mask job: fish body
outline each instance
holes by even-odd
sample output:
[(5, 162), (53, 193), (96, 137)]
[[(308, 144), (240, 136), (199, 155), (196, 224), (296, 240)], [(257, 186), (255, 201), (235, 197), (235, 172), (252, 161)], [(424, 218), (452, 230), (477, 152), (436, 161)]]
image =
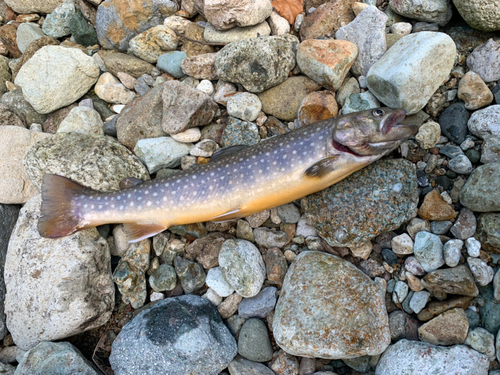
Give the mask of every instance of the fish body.
[(38, 229), (42, 236), (52, 238), (68, 235), (78, 230), (109, 223), (123, 223), (130, 242), (135, 242), (154, 235), (172, 226), (207, 221), (226, 221), (244, 217), (263, 210), (284, 204), (326, 188), (385, 155), (410, 136), (416, 132), (417, 126), (397, 124), (405, 117), (404, 111), (384, 108), (334, 118), (306, 126), (280, 136), (268, 139), (256, 145), (245, 147), (242, 151), (222, 155), (206, 165), (175, 173), (165, 178), (152, 180), (117, 192), (105, 193), (86, 188), (61, 176), (45, 175), (42, 186), (42, 206)]

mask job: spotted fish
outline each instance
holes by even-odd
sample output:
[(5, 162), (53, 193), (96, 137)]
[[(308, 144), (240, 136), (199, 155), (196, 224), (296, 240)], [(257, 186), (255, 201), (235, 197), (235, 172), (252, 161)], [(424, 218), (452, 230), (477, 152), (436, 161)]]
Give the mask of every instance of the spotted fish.
[(219, 151), (207, 165), (178, 172), (167, 177), (136, 184), (140, 181), (126, 180), (131, 186), (117, 192), (105, 193), (84, 187), (64, 177), (53, 175), (43, 176), (41, 216), (38, 225), (38, 230), (43, 237), (56, 238), (71, 234), (79, 230), (109, 223), (123, 223), (130, 242), (135, 242), (152, 236), (172, 226), (207, 221), (221, 222), (241, 218), (263, 210), (284, 204), (331, 186), (349, 175), (387, 154), (417, 131), (417, 126), (398, 124), (406, 117), (403, 109), (378, 108), (325, 120), (261, 142), (252, 146), (235, 146)]

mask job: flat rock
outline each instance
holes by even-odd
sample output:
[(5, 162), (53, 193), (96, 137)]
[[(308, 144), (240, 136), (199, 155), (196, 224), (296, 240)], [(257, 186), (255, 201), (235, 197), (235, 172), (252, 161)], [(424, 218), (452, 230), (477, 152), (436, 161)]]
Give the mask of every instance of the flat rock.
[(223, 43), (225, 44), (242, 40), (252, 38), (263, 37), (271, 35), (271, 28), (267, 22), (263, 22), (256, 25), (244, 27), (235, 27), (230, 29), (224, 30), (217, 30), (211, 23), (207, 23), (204, 32), (204, 38), (206, 42), (213, 43)]
[(434, 345), (448, 345), (463, 344), (467, 336), (469, 326), (466, 314), (462, 308), (456, 308), (449, 310), (427, 322), (418, 329), (419, 339)]
[(454, 64), (456, 53), (456, 47), (454, 42), (447, 34), (436, 32), (420, 32), (404, 36), (397, 42), (372, 66), (367, 74), (367, 84), (369, 89), (378, 99), (389, 107), (406, 109), (408, 115), (414, 114), (424, 107), (440, 85), (448, 76)]
[(168, 298), (160, 301), (151, 307), (146, 308), (124, 326), (113, 343), (110, 359), (111, 367), (116, 375), (141, 373), (145, 375), (162, 374), (168, 375), (191, 374), (198, 374), (217, 375), (226, 367), (236, 355), (237, 349), (235, 340), (223, 322), (218, 312), (211, 302), (198, 296), (190, 295), (185, 295), (180, 297)]
[(390, 0), (390, 8), (397, 14), (413, 19), (426, 22), (439, 24), (441, 26), (445, 26), (450, 20), (452, 16), (452, 7), (449, 0), (435, 0), (423, 2), (416, 0)]
[(188, 154), (192, 146), (190, 143), (182, 143), (178, 142), (171, 137), (160, 137), (156, 138), (143, 139), (138, 141), (134, 148), (134, 153), (143, 163), (147, 167), (150, 174), (154, 173), (163, 168), (173, 168), (179, 166), (181, 163), (181, 157)]
[(145, 61), (134, 56), (123, 53), (113, 51), (104, 54), (101, 56), (104, 62), (106, 69), (115, 76), (117, 76), (119, 72), (124, 72), (136, 78), (140, 78), (143, 74), (147, 74), (151, 75), (152, 71), (154, 67), (152, 64)]
[(31, 147), (39, 141), (50, 138), (50, 134), (38, 132), (33, 132), (27, 129), (15, 126), (0, 126), (0, 159), (4, 161), (0, 165), (0, 203), (9, 204), (15, 204), (24, 203), (37, 194), (38, 194), (37, 188), (31, 183), (29, 178), (26, 173), (23, 163), (23, 158)]
[(96, 82), (99, 76), (99, 67), (90, 56), (84, 54), (81, 50), (59, 46), (45, 46), (36, 52), (22, 67), (15, 79), (15, 84), (21, 87), (25, 98), (34, 108), (37, 112), (45, 114), (73, 103), (87, 92)]
[(228, 369), (231, 374), (246, 375), (276, 375), (273, 371), (263, 364), (256, 362), (248, 360), (239, 356), (238, 356), (229, 364)]
[(422, 280), (422, 285), (428, 290), (432, 292), (442, 292), (467, 296), (477, 296), (479, 292), (474, 280), (474, 278), (468, 267), (464, 265), (461, 265), (454, 268), (443, 269), (434, 271), (427, 274)]
[(375, 375), (426, 375), (431, 373), (436, 374), (477, 375), (488, 375), (489, 361), (487, 356), (476, 351), (464, 345), (457, 345), (450, 347), (435, 346), (427, 343), (403, 339), (390, 346), (380, 359), (375, 370)]
[(57, 340), (78, 334), (105, 324), (110, 317), (114, 304), (114, 286), (111, 276), (110, 255), (107, 243), (94, 228), (81, 231), (69, 236), (57, 239), (48, 239), (40, 237), (37, 226), (40, 215), (41, 196), (35, 196), (27, 202), (21, 210), (19, 218), (10, 239), (5, 266), (5, 281), (7, 288), (5, 303), (5, 312), (7, 316), (7, 326), (17, 346), (24, 350), (28, 350), (42, 341)]
[(473, 28), (483, 31), (493, 31), (500, 30), (500, 15), (497, 11), (497, 3), (493, 0), (453, 0), (453, 2), (461, 16)]
[(466, 183), (460, 192), (460, 200), (461, 204), (473, 211), (478, 212), (485, 212), (500, 211), (500, 191), (497, 186), (500, 186), (500, 162), (490, 163), (480, 166), (473, 171)]
[(299, 254), (287, 273), (275, 311), (273, 323), (273, 334), (278, 345), (292, 355), (335, 359), (360, 357), (366, 355), (376, 355), (382, 353), (390, 343), (390, 336), (387, 313), (381, 289), (367, 276), (350, 263), (332, 255), (311, 251), (306, 251)]
[(454, 219), (457, 215), (456, 213), (450, 205), (444, 201), (438, 190), (434, 189), (426, 195), (422, 204), (419, 209), (418, 214), (422, 219), (427, 220), (441, 221), (450, 220)]
[[(94, 189), (102, 191), (114, 191), (119, 190), (119, 182), (125, 178), (132, 177), (144, 180), (150, 180), (146, 169), (139, 159), (123, 146), (111, 138), (107, 137), (76, 133), (61, 133), (39, 142), (29, 150), (24, 159), (24, 163), (28, 176), (36, 188), (40, 189), (43, 174), (57, 174)], [(112, 169), (101, 167), (113, 165)]]
[(357, 172), (336, 184), (322, 191), (303, 198), (302, 202), (308, 222), (315, 227), (320, 236), (324, 238), (331, 246), (343, 246), (356, 247), (368, 241), (383, 232), (394, 230), (411, 217), (416, 207), (418, 198), (415, 168), (413, 164), (405, 160), (381, 160)]
[(64, 0), (47, 0), (42, 2), (31, 0), (6, 0), (5, 2), (14, 12), (23, 14), (32, 13), (38, 13), (38, 12), (47, 14), (52, 12), (58, 5), (64, 2)]

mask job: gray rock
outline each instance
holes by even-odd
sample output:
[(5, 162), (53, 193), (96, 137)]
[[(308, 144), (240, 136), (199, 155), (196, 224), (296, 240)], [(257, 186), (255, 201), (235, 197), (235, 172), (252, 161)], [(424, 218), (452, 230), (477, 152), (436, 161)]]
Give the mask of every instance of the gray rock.
[(388, 19), (387, 15), (379, 10), (374, 6), (369, 6), (361, 11), (354, 20), (347, 25), (340, 28), (335, 34), (335, 39), (347, 40), (353, 42), (358, 48), (358, 55), (352, 66), (352, 71), (355, 76), (366, 76), (372, 65), (382, 57), (386, 51), (387, 47), (385, 33), (386, 24)]
[(70, 26), (69, 26), (71, 18), (74, 16), (76, 10), (75, 5), (73, 0), (67, 0), (61, 4), (54, 9), (54, 11), (48, 14), (43, 24), (42, 29), (45, 34), (55, 38), (60, 38), (71, 34)]
[(473, 237), (469, 237), (471, 238), (466, 239), (465, 243), (466, 245), (468, 255), (472, 257), (479, 257), (480, 255), (481, 243)]
[(260, 227), (253, 230), (255, 241), (258, 245), (268, 248), (278, 247), (282, 248), (285, 244), (289, 242), (288, 236), (285, 232), (279, 231), (274, 231), (268, 228), (264, 227)]
[(488, 213), (480, 215), (478, 222), (478, 227), (477, 232), (475, 236), (482, 244), (482, 246), (486, 251), (494, 253), (500, 253), (500, 214), (496, 213)]
[(39, 25), (34, 23), (21, 23), (17, 29), (16, 39), (17, 45), (20, 51), (24, 53), (28, 47), (32, 42), (45, 36), (45, 35)]
[[(458, 144), (460, 144), (465, 141), (466, 135), (468, 134), (467, 123), (470, 117), (470, 115), (463, 102), (458, 102), (452, 104), (441, 113), (439, 117), (439, 122), (442, 133), (452, 141)], [(455, 150), (453, 145), (447, 145), (445, 150), (441, 149), (440, 152), (451, 158), (453, 158), (464, 153), (459, 149), (454, 152), (449, 153), (447, 150)]]
[(346, 364), (351, 368), (361, 373), (367, 373), (370, 369), (370, 356), (362, 356), (364, 357), (352, 358), (346, 358), (342, 360), (345, 364)]
[(266, 287), (255, 296), (250, 298), (244, 298), (240, 304), (238, 308), (238, 315), (244, 318), (250, 318), (254, 317), (265, 318), (272, 310), (273, 312), (277, 299), (277, 288), (273, 287)]
[(495, 336), (483, 328), (479, 327), (474, 329), (469, 330), (467, 337), (464, 344), (471, 346), (475, 350), (488, 356), (490, 361), (494, 361), (496, 353), (494, 343)]
[(429, 273), (421, 280), (423, 287), (432, 292), (441, 292), (469, 296), (477, 296), (479, 292), (474, 280), (473, 276), (468, 267), (464, 265), (461, 265), (456, 267), (438, 270)]
[[(464, 154), (460, 147), (454, 145), (448, 144), (440, 149), (440, 153), (450, 158), (453, 158), (457, 156), (462, 155)], [(464, 135), (464, 141), (465, 139), (465, 133)], [(456, 142), (459, 143), (463, 143), (461, 142)]]
[[(139, 159), (123, 146), (111, 138), (107, 137), (76, 133), (62, 133), (46, 139), (34, 145), (25, 156), (24, 161), (26, 172), (33, 184), (40, 190), (43, 174), (57, 174), (94, 189), (102, 191), (118, 191), (120, 181), (129, 177), (133, 177), (144, 180), (149, 180), (149, 174)], [(100, 167), (103, 165), (114, 167), (112, 169)]]
[[(299, 254), (288, 270), (275, 311), (273, 323), (273, 334), (278, 345), (289, 353), (294, 355), (327, 358), (350, 358), (368, 355), (376, 355), (382, 353), (390, 342), (388, 319), (381, 289), (367, 276), (350, 263), (333, 255), (311, 251), (305, 251)], [(326, 294), (330, 298), (323, 298)]]
[(443, 251), (443, 246), (439, 237), (435, 235), (428, 232), (419, 232), (415, 237), (414, 249), (414, 253), (416, 257), (420, 262), (422, 266), (426, 272), (431, 272), (439, 268), (444, 264)]
[(271, 35), (271, 28), (267, 22), (263, 22), (256, 25), (244, 27), (235, 27), (230, 29), (224, 30), (219, 30), (215, 29), (211, 23), (207, 23), (204, 31), (203, 36), (206, 41), (210, 43), (223, 43), (225, 44), (242, 40), (251, 38), (264, 37)]
[(246, 298), (256, 296), (260, 291), (266, 275), (265, 265), (259, 250), (249, 241), (238, 239), (224, 241), (219, 253), (219, 262), (223, 275), (226, 280), (236, 291), (240, 295)]
[[(2, 104), (21, 119), (25, 127), (29, 127), (32, 123), (43, 124), (47, 118), (47, 116), (43, 114), (39, 114), (32, 106), (24, 97), (21, 89), (17, 89), (12, 91), (7, 92), (1, 96), (0, 103)], [(16, 125), (14, 124), (8, 124), (11, 125)]]
[(252, 145), (257, 144), (260, 140), (258, 128), (254, 123), (240, 120), (233, 117), (228, 118), (227, 126), (224, 128), (220, 142), (223, 147), (227, 147), (235, 145)]
[(223, 275), (220, 267), (215, 267), (208, 270), (207, 276), (205, 281), (207, 285), (216, 292), (219, 296), (223, 297), (227, 297), (234, 293), (234, 289), (231, 286), (225, 279)]
[(458, 217), (455, 222), (455, 224), (451, 227), (450, 231), (457, 239), (464, 240), (468, 238), (473, 236), (476, 231), (477, 224), (476, 223), (476, 219), (473, 212), (467, 208), (463, 207), (461, 210)]
[(493, 31), (500, 30), (500, 15), (495, 10), (495, 3), (491, 1), (473, 0), (453, 0), (453, 2), (460, 14), (470, 26), (476, 29), (484, 31)]
[(221, 80), (236, 83), (241, 83), (248, 91), (258, 93), (275, 86), (285, 81), (288, 77), (289, 73), (295, 66), (295, 54), (299, 43), (297, 38), (289, 35), (284, 36), (273, 36), (249, 39), (231, 43), (222, 48), (217, 54), (215, 65), (217, 74)]
[(460, 155), (450, 160), (448, 164), (449, 169), (458, 174), (469, 174), (471, 173), (473, 169), (472, 164), (468, 157), (464, 155)]
[(34, 108), (37, 112), (45, 114), (73, 103), (87, 92), (96, 82), (99, 76), (99, 67), (92, 58), (78, 49), (59, 46), (45, 46), (38, 50), (21, 68), (15, 79), (15, 84), (21, 87), (25, 98)]
[(393, 301), (396, 303), (402, 303), (406, 298), (408, 294), (409, 289), (407, 284), (405, 282), (398, 280), (400, 281), (397, 281), (394, 287), (393, 294)]
[(232, 116), (245, 121), (252, 121), (256, 120), (262, 108), (262, 104), (258, 96), (254, 94), (246, 92), (238, 93), (229, 97), (227, 101), (227, 111), (229, 116)]
[(169, 375), (190, 374), (198, 374), (217, 375), (227, 366), (236, 355), (237, 349), (235, 340), (224, 324), (219, 314), (210, 301), (194, 295), (187, 295), (179, 297), (169, 298), (159, 301), (153, 306), (145, 309), (123, 327), (113, 344), (110, 359), (111, 366), (116, 375), (131, 374), (142, 374), (146, 375), (161, 374)]
[(500, 211), (500, 189), (497, 188), (500, 186), (500, 162), (495, 163), (490, 163), (480, 166), (474, 170), (460, 192), (460, 200), (461, 204), (473, 211), (478, 212), (483, 212)]
[(179, 256), (177, 256), (174, 262), (175, 266), (175, 270), (180, 281), (183, 289), (186, 294), (190, 294), (204, 286), (206, 278), (205, 272), (203, 268), (200, 264), (196, 262), (190, 261)]
[(496, 135), (496, 136), (490, 135), (492, 136), (483, 136), (484, 141), (481, 147), (481, 160), (480, 158), (481, 163), (500, 162), (500, 136)]
[(486, 43), (480, 45), (474, 49), (467, 59), (467, 65), (470, 70), (478, 74), (484, 82), (491, 82), (500, 80), (500, 43), (495, 42), (493, 39), (489, 39)]
[(80, 351), (68, 342), (61, 342), (55, 343), (46, 341), (40, 343), (21, 356), (18, 366), (16, 370), (16, 375), (27, 375), (56, 374), (67, 375), (74, 374), (97, 375), (102, 374), (93, 363), (85, 358)]
[(470, 132), (474, 135), (481, 138), (488, 136), (500, 136), (500, 105), (491, 105), (484, 109), (479, 110), (474, 112), (471, 116), (467, 124)]
[(275, 372), (274, 372), (266, 366), (262, 364), (256, 362), (250, 361), (239, 356), (238, 356), (229, 364), (228, 368), (231, 375), (275, 375)]
[(426, 291), (420, 291), (414, 293), (409, 303), (410, 306), (416, 315), (417, 314), (425, 307), (430, 298), (430, 293)]
[(487, 263), (478, 258), (468, 257), (467, 262), (471, 271), (474, 276), (476, 282), (481, 286), (485, 286), (489, 284), (493, 279), (494, 275), (494, 271), (491, 267), (487, 265)]
[(103, 124), (100, 114), (94, 109), (87, 107), (80, 106), (72, 109), (68, 115), (59, 125), (56, 133), (70, 133), (70, 132), (91, 134), (98, 135), (104, 135)]
[(241, 328), (238, 341), (238, 354), (249, 360), (257, 362), (266, 362), (271, 360), (273, 356), (273, 351), (269, 337), (269, 334), (265, 323), (259, 319), (253, 318), (246, 321)]
[(425, 275), (425, 271), (422, 266), (421, 264), (415, 256), (409, 256), (405, 261), (405, 269), (412, 274), (416, 276), (421, 276)]
[(455, 60), (456, 52), (455, 42), (447, 34), (436, 32), (419, 32), (419, 33), (407, 35), (394, 44), (370, 69), (367, 75), (367, 85), (371, 92), (383, 103), (390, 107), (405, 109), (409, 115), (416, 113), (425, 106), (430, 98), (451, 71)]
[(19, 218), (10, 239), (5, 266), (5, 282), (7, 286), (7, 294), (5, 300), (5, 312), (7, 316), (7, 326), (17, 346), (26, 351), (42, 341), (56, 340), (78, 334), (105, 324), (111, 316), (114, 304), (114, 287), (111, 275), (110, 255), (107, 243), (94, 228), (81, 231), (69, 236), (57, 239), (41, 238), (36, 226), (40, 215), (40, 196), (36, 196), (27, 202), (21, 210)]
[(409, 18), (427, 22), (436, 23), (444, 27), (450, 20), (452, 16), (452, 8), (450, 0), (435, 0), (424, 2), (420, 2), (417, 0), (406, 0), (407, 1), (390, 0), (390, 8), (396, 13)]
[(299, 222), (300, 218), (300, 211), (296, 205), (292, 203), (287, 204), (283, 205), (277, 207), (277, 212), (279, 217), (283, 223), (292, 223), (294, 224)]
[(463, 247), (463, 241), (456, 239), (454, 240), (450, 240), (445, 243), (443, 249), (444, 260), (447, 266), (452, 267), (456, 267), (459, 263), (461, 255), (461, 250)]
[(443, 235), (447, 234), (450, 229), (453, 225), (454, 224), (450, 221), (432, 221), (430, 224), (430, 229), (433, 234), (442, 235)]
[(405, 314), (402, 310), (397, 310), (392, 312), (389, 316), (389, 325), (391, 337), (392, 341), (395, 342), (400, 340), (406, 337), (406, 321)]
[(188, 155), (192, 145), (191, 143), (182, 143), (178, 142), (171, 137), (161, 137), (157, 138), (142, 139), (137, 142), (134, 148), (134, 152), (139, 159), (145, 164), (148, 169), (149, 173), (154, 173), (163, 168), (173, 168), (180, 165), (182, 156)]
[(422, 342), (411, 341), (404, 339), (390, 346), (380, 359), (375, 371), (375, 375), (419, 375), (436, 374), (479, 375), (488, 375), (489, 361), (487, 356), (467, 347), (463, 345), (457, 345), (449, 347), (437, 346)]
[(171, 266), (167, 264), (161, 264), (151, 275), (149, 279), (150, 284), (152, 289), (157, 292), (169, 291), (175, 288), (177, 279), (175, 269)]
[(376, 97), (369, 91), (366, 91), (362, 93), (353, 93), (348, 96), (345, 101), (344, 105), (341, 110), (341, 114), (344, 115), (351, 113), (362, 111), (366, 110), (380, 107), (380, 103)]

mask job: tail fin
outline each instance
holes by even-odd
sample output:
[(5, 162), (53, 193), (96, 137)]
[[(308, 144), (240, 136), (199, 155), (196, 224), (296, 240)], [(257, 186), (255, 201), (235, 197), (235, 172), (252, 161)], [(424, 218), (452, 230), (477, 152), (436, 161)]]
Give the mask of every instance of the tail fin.
[(82, 228), (81, 223), (81, 216), (73, 202), (76, 196), (89, 189), (64, 177), (56, 175), (43, 175), (41, 194), (42, 194), (41, 215), (38, 222), (38, 231), (42, 237), (51, 238), (57, 238), (69, 235)]

